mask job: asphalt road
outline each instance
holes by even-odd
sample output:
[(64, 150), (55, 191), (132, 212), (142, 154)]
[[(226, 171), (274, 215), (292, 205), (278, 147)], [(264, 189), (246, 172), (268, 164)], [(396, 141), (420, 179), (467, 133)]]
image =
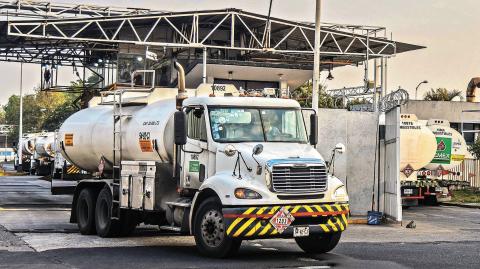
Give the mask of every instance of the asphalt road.
[(374, 227), (363, 225), (350, 225), (341, 242), (332, 253), (320, 255), (308, 255), (303, 253), (292, 240), (260, 240), (244, 242), (238, 255), (230, 259), (217, 260), (203, 257), (198, 254), (192, 237), (183, 237), (161, 232), (155, 228), (146, 226), (139, 227), (133, 237), (104, 239), (94, 236), (82, 236), (78, 234), (76, 226), (68, 222), (71, 196), (52, 196), (49, 192), (49, 183), (34, 177), (0, 177), (0, 268), (195, 268), (480, 268), (480, 210), (452, 207), (435, 207), (413, 208), (404, 213), (406, 221), (413, 220), (417, 223), (417, 229), (407, 229), (399, 225), (391, 225)]

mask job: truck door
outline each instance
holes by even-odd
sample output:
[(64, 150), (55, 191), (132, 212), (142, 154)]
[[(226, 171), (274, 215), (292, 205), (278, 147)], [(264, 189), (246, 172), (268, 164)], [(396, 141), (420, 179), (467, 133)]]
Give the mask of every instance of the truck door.
[(186, 107), (187, 123), (187, 142), (184, 146), (181, 154), (183, 162), (182, 179), (180, 183), (181, 187), (197, 189), (207, 177), (208, 152), (207, 133), (207, 128), (205, 119), (206, 115), (204, 108), (200, 106)]

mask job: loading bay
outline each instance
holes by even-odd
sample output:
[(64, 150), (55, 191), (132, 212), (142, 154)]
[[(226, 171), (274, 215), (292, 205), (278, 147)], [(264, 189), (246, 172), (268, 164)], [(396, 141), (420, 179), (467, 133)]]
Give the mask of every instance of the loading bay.
[[(193, 237), (184, 237), (162, 232), (153, 226), (139, 226), (133, 236), (124, 238), (114, 238), (106, 239), (93, 236), (81, 236), (78, 232), (76, 225), (69, 223), (71, 196), (51, 196), (50, 191), (50, 183), (33, 176), (15, 177), (0, 177), (0, 268), (113, 268), (118, 266), (144, 268), (245, 268), (254, 266), (258, 268), (418, 268), (422, 267), (461, 268), (474, 268), (480, 256), (480, 209), (442, 206), (434, 207), (414, 207), (405, 211), (403, 225), (398, 224), (375, 226), (352, 224), (344, 234), (339, 246), (329, 254), (317, 255), (304, 254), (297, 246), (293, 240), (260, 240), (244, 242), (238, 255), (231, 259), (217, 260), (202, 257), (197, 253)], [(408, 229), (404, 227), (410, 220), (415, 220), (416, 229)]]

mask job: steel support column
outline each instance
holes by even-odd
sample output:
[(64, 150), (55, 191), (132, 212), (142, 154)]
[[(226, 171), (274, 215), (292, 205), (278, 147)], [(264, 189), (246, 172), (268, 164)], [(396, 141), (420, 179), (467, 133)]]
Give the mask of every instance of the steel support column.
[(312, 108), (316, 111), (318, 111), (319, 93), (320, 76), (321, 66), (321, 61), (320, 63), (321, 57), (320, 53), (321, 41), (321, 20), (320, 22), (321, 16), (321, 0), (316, 0), (316, 4), (315, 27), (315, 35), (314, 58), (313, 74), (312, 85)]

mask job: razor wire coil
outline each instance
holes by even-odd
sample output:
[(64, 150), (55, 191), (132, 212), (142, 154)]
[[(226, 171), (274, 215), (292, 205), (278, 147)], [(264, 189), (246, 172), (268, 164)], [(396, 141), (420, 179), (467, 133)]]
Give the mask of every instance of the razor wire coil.
[(409, 94), (406, 90), (399, 88), (399, 89), (387, 95), (380, 99), (378, 103), (378, 107), (379, 111), (383, 112), (387, 112), (395, 107), (406, 104), (409, 100)]

